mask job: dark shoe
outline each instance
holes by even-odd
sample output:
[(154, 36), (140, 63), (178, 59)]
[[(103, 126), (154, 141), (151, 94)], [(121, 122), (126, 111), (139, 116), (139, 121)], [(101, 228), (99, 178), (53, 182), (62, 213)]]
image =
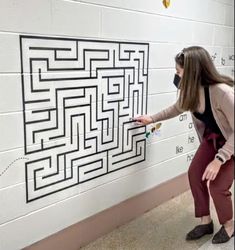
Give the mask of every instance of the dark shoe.
[(220, 230), (215, 234), (212, 240), (213, 245), (214, 244), (218, 244), (228, 242), (230, 239), (231, 238), (234, 236), (234, 232), (230, 238), (226, 231), (223, 225)]
[(213, 234), (214, 230), (214, 228), (213, 221), (212, 221), (208, 224), (204, 224), (196, 226), (195, 228), (186, 235), (186, 240), (194, 240), (198, 239), (207, 234)]

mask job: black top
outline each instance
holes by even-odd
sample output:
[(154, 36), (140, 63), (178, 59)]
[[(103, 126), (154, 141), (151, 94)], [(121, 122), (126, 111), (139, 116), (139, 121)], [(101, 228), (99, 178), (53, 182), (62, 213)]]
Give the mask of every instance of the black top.
[(195, 112), (193, 113), (195, 117), (205, 123), (206, 127), (207, 128), (208, 128), (213, 132), (217, 133), (218, 134), (222, 134), (222, 133), (216, 122), (212, 112), (209, 93), (209, 88), (207, 85), (205, 88), (204, 86), (205, 98), (205, 109), (204, 113)]

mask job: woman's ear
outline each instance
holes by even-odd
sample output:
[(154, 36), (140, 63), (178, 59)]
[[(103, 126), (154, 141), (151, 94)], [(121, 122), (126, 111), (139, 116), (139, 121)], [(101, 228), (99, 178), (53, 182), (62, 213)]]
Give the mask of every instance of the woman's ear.
[(179, 72), (179, 76), (182, 78), (183, 77), (184, 69), (182, 67)]
[(178, 64), (176, 64), (176, 71), (178, 75), (182, 78), (184, 71), (184, 69)]

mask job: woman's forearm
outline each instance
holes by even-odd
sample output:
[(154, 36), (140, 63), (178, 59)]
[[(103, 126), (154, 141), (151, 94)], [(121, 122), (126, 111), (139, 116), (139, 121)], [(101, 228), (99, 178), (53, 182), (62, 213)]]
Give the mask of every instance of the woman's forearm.
[(156, 122), (165, 120), (173, 118), (181, 114), (182, 112), (183, 114), (183, 111), (179, 109), (177, 103), (175, 103), (175, 104), (155, 114), (151, 115), (151, 117), (153, 121), (153, 123)]

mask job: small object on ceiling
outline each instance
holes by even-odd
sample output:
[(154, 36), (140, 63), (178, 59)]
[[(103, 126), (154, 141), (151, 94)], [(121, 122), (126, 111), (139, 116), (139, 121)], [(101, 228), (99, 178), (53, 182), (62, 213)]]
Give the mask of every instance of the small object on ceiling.
[(168, 8), (170, 5), (170, 0), (163, 0), (163, 5), (166, 7), (164, 8)]

